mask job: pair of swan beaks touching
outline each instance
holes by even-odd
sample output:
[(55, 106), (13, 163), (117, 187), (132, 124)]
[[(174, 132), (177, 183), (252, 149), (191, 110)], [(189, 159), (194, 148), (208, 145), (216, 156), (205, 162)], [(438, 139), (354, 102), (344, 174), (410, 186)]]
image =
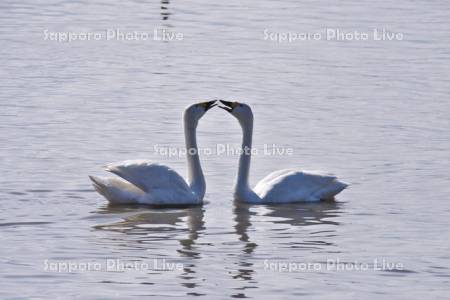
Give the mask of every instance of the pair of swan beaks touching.
[[(122, 178), (104, 178), (89, 176), (96, 190), (112, 204), (145, 204), (158, 206), (177, 205), (197, 205), (202, 203), (206, 189), (205, 179), (203, 174), (197, 149), (196, 130), (199, 120), (208, 110), (217, 105), (217, 100), (193, 104), (184, 111), (183, 119), (188, 168), (188, 182), (170, 167), (146, 160), (130, 160), (107, 165), (105, 170), (117, 175)], [(249, 185), (249, 175), (251, 152), (245, 149), (251, 149), (253, 128), (253, 114), (249, 105), (242, 103), (219, 100), (222, 106), (218, 106), (227, 111), (238, 120), (243, 130), (242, 150), (240, 153), (239, 168), (234, 192), (235, 200), (253, 204), (266, 204), (309, 202), (324, 200), (333, 200), (335, 196), (349, 185), (339, 181), (332, 175), (289, 169), (276, 171), (266, 176), (252, 189)]]

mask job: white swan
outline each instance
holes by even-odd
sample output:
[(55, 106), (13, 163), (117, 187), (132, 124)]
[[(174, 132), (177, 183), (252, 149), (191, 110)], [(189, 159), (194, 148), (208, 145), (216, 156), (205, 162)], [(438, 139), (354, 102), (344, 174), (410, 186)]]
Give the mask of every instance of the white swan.
[(214, 101), (205, 102), (192, 105), (185, 110), (183, 118), (188, 168), (188, 183), (176, 172), (167, 166), (155, 163), (145, 160), (131, 160), (107, 165), (105, 169), (123, 178), (102, 178), (93, 176), (89, 176), (96, 190), (107, 199), (110, 203), (119, 204), (139, 204), (162, 205), (189, 205), (202, 203), (206, 188), (204, 176), (202, 171), (198, 154), (196, 138), (196, 130), (199, 119), (210, 109), (216, 105)]
[(237, 102), (232, 102), (220, 100), (226, 107), (220, 106), (222, 109), (226, 110), (238, 119), (243, 131), (242, 151), (240, 157), (238, 174), (235, 189), (235, 196), (236, 200), (250, 203), (282, 203), (309, 202), (323, 200), (333, 200), (334, 196), (346, 188), (348, 185), (337, 180), (335, 176), (289, 169), (276, 171), (268, 175), (259, 182), (252, 191), (248, 182), (251, 154), (253, 125), (253, 114), (251, 109), (248, 105)]

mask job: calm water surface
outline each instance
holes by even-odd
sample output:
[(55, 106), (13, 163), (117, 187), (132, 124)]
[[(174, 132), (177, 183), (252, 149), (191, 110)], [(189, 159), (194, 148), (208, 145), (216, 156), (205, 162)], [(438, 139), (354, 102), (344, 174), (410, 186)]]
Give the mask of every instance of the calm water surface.
[[(384, 295), (402, 299), (448, 299), (450, 291), (450, 174), (450, 88), (450, 68), (449, 3), (445, 1), (381, 1), (362, 3), (358, 1), (280, 1), (226, 2), (122, 1), (120, 5), (105, 1), (28, 1), (3, 1), (0, 5), (0, 169), (0, 254), (0, 295), (2, 299), (119, 299), (143, 297), (225, 299), (230, 297), (261, 299), (271, 297), (319, 299), (377, 298)], [(87, 174), (104, 175), (100, 167), (106, 163), (135, 158), (147, 158), (170, 165), (181, 174), (186, 174), (185, 157), (167, 156), (154, 150), (163, 147), (184, 147), (180, 117), (185, 106), (197, 101), (216, 98), (242, 101), (252, 105), (255, 116), (254, 146), (261, 152), (253, 158), (251, 177), (254, 183), (273, 170), (290, 167), (331, 171), (353, 185), (333, 203), (274, 206), (239, 206), (232, 202), (232, 186), (237, 167), (237, 155), (202, 155), (207, 184), (206, 204), (201, 207), (156, 210), (146, 207), (108, 207), (106, 201), (92, 190)], [(314, 32), (336, 27), (343, 31), (371, 32), (374, 27), (402, 33), (404, 39), (395, 41), (297, 41), (290, 43), (264, 40), (264, 32)], [(44, 32), (97, 32), (112, 28), (153, 33), (155, 27), (184, 35), (182, 41), (134, 41), (100, 40), (65, 42), (46, 40)], [(215, 148), (217, 144), (239, 145), (242, 132), (234, 119), (219, 109), (210, 111), (201, 121), (198, 130), (199, 146)], [(62, 272), (46, 269), (46, 263), (68, 262), (105, 264), (107, 259), (152, 264), (156, 261), (159, 268), (128, 269), (122, 272), (91, 271)], [(264, 144), (293, 148), (293, 155), (263, 155)], [(316, 269), (287, 271), (274, 268), (283, 263), (310, 264)], [(347, 269), (326, 268), (329, 261), (338, 262)], [(398, 266), (383, 268), (382, 262)]]

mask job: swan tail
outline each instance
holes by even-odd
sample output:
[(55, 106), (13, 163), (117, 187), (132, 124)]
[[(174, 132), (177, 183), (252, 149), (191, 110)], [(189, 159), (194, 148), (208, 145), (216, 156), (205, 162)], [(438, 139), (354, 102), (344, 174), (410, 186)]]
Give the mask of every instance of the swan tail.
[(334, 200), (334, 197), (349, 186), (347, 183), (341, 182), (337, 180), (332, 180), (330, 183), (315, 193), (314, 197), (318, 199), (325, 200)]
[(90, 180), (91, 180), (96, 191), (107, 199), (110, 203), (115, 204), (124, 204), (139, 203), (139, 199), (144, 195), (144, 192), (135, 186), (130, 183), (120, 179), (112, 178), (104, 178), (93, 176), (89, 176)]
[(93, 184), (93, 186), (98, 193), (104, 196), (106, 196), (107, 192), (107, 184), (104, 179), (94, 176), (89, 176), (89, 177)]

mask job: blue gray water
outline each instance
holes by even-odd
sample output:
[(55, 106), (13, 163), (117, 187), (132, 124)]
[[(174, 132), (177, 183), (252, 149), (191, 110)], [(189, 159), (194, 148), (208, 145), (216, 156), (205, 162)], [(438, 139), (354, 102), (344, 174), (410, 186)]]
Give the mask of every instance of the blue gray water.
[[(271, 297), (321, 299), (377, 298), (384, 295), (396, 299), (448, 299), (450, 291), (450, 198), (450, 101), (450, 67), (449, 4), (445, 1), (336, 1), (230, 1), (213, 3), (201, 1), (122, 1), (119, 5), (106, 1), (27, 1), (3, 1), (0, 5), (0, 231), (0, 295), (2, 299), (124, 299), (144, 297), (224, 299)], [(251, 182), (255, 183), (271, 171), (286, 167), (330, 171), (352, 185), (334, 203), (274, 206), (241, 206), (232, 202), (232, 186), (237, 167), (237, 155), (202, 155), (202, 161), (207, 180), (206, 204), (201, 207), (160, 210), (143, 207), (112, 208), (92, 189), (87, 175), (104, 175), (101, 165), (127, 159), (146, 158), (167, 164), (186, 175), (185, 157), (163, 155), (155, 149), (184, 146), (180, 114), (192, 102), (216, 98), (241, 101), (252, 105), (255, 117), (254, 146), (261, 152), (252, 159)], [(239, 145), (241, 134), (237, 121), (220, 109), (213, 109), (201, 120), (198, 130), (199, 146), (214, 149), (217, 144)], [(401, 35), (394, 40), (339, 40), (333, 39), (276, 41), (288, 33), (322, 33), (327, 29), (373, 34), (373, 28)], [(118, 28), (124, 32), (147, 32), (150, 40), (126, 41), (100, 36), (99, 40), (57, 42), (45, 34), (95, 32)], [(264, 155), (264, 143), (294, 150), (292, 155)], [(153, 40), (153, 31), (178, 34), (179, 40)], [(106, 263), (140, 263), (114, 273)], [(89, 262), (100, 269), (82, 270)], [(71, 262), (78, 270), (63, 270)]]

